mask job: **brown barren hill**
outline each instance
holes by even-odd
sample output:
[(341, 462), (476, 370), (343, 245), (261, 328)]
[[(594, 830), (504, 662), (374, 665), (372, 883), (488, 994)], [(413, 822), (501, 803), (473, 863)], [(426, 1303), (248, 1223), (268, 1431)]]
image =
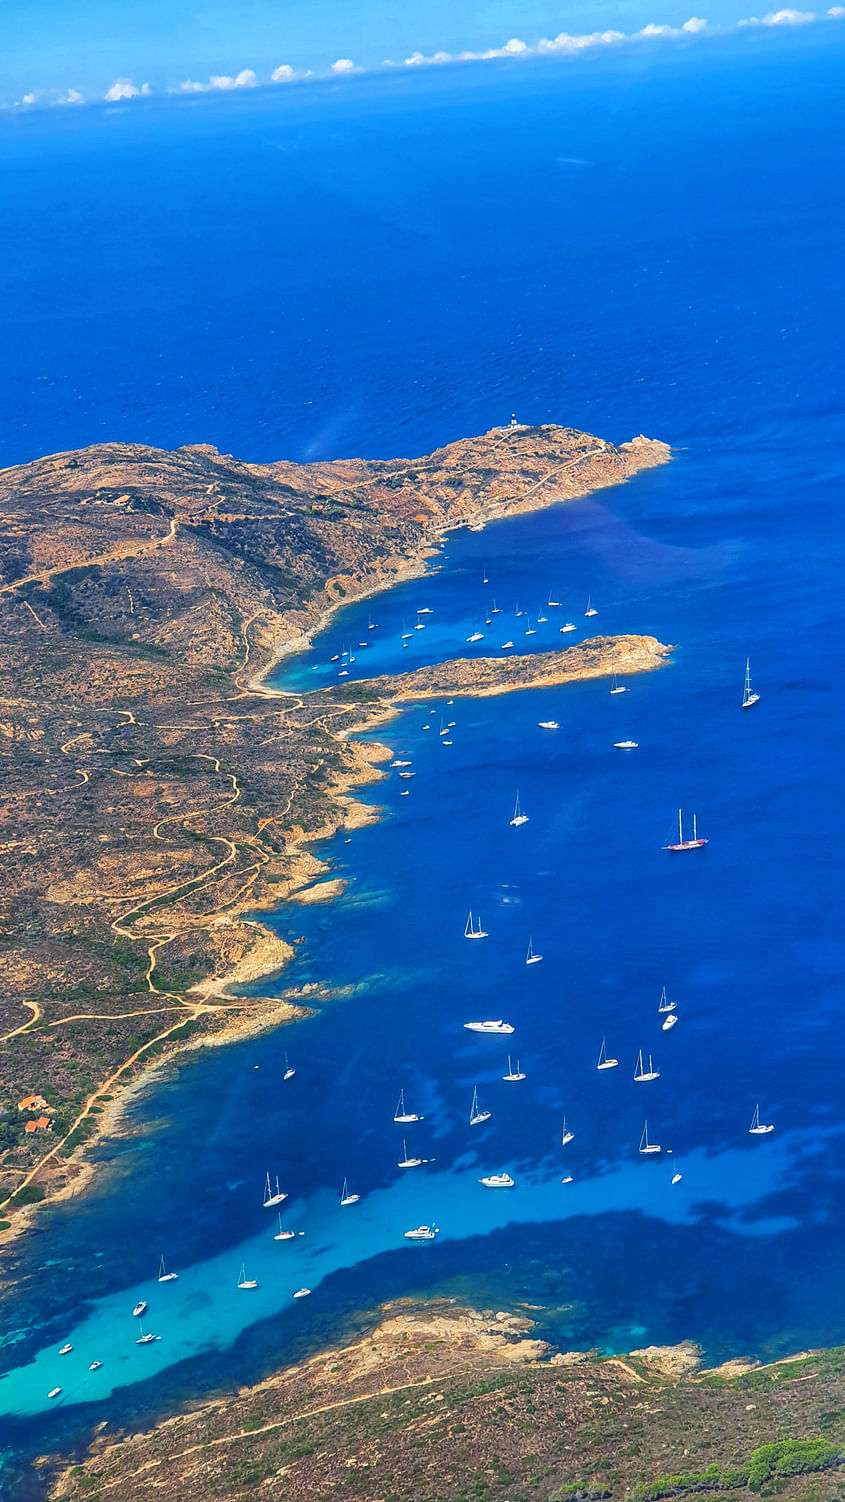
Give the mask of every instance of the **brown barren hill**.
[[(291, 949), (246, 915), (313, 885), (324, 869), (305, 845), (366, 816), (347, 790), (379, 779), (384, 749), (351, 739), (352, 730), (388, 719), (392, 711), (372, 684), (351, 701), (340, 693), (282, 694), (263, 684), (267, 666), (318, 628), (327, 611), (424, 570), (447, 530), (550, 505), (623, 481), (671, 458), (667, 445), (640, 437), (618, 447), (573, 429), (550, 426), (496, 429), (417, 459), (251, 464), (198, 444), (171, 452), (117, 442), (46, 458), (0, 472), (0, 768), (5, 794), (0, 816), (2, 970), (0, 974), (0, 1237), (22, 1226), (27, 1203), (86, 1182), (79, 1150), (114, 1117), (127, 1084), (172, 1048), (236, 1035), (294, 1014), (301, 996), (243, 997), (229, 988), (283, 969)], [(42, 1097), (49, 1126), (27, 1132), (27, 1098)]]

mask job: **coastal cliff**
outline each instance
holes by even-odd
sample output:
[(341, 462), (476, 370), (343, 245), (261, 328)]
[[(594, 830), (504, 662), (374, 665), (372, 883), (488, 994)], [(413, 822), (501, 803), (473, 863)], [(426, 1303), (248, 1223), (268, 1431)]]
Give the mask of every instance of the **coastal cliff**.
[[(172, 452), (108, 443), (0, 472), (0, 605), (5, 641), (0, 673), (0, 759), (6, 795), (0, 828), (5, 894), (0, 903), (4, 963), (0, 991), (3, 1082), (0, 1098), (0, 1236), (23, 1223), (28, 1205), (86, 1182), (78, 1154), (114, 1116), (126, 1087), (166, 1053), (296, 1015), (298, 997), (234, 996), (229, 988), (283, 969), (291, 951), (245, 915), (313, 887), (322, 867), (304, 846), (366, 816), (348, 791), (379, 780), (386, 749), (353, 739), (354, 731), (388, 721), (393, 711), (377, 684), (357, 693), (282, 694), (264, 685), (265, 670), (284, 653), (303, 646), (331, 610), (425, 570), (446, 532), (578, 497), (670, 460), (667, 445), (640, 437), (618, 447), (566, 427), (501, 428), (413, 460), (251, 465), (201, 445)], [(475, 692), (496, 691), (491, 670)]]

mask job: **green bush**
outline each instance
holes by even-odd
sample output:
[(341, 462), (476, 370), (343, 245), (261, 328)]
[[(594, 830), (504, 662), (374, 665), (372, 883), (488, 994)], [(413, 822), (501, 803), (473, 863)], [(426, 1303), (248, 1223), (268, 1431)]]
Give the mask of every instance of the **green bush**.
[(45, 1198), (45, 1192), (44, 1188), (36, 1184), (29, 1184), (22, 1187), (13, 1197), (13, 1202), (17, 1205), (25, 1205), (37, 1203), (41, 1201)]

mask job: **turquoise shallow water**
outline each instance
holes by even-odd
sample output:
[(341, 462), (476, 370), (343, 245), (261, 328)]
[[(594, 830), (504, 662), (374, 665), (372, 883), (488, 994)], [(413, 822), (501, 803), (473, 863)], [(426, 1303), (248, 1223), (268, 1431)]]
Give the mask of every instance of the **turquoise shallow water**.
[[(131, 1109), (139, 1134), (102, 1147), (110, 1169), (82, 1202), (51, 1211), (17, 1260), (18, 1290), (0, 1306), (7, 1374), (0, 1384), (4, 1431), (16, 1453), (82, 1437), (92, 1420), (145, 1422), (177, 1401), (260, 1373), (352, 1324), (383, 1297), (440, 1292), (488, 1303), (538, 1303), (541, 1332), (580, 1347), (696, 1337), (714, 1354), (781, 1351), (845, 1338), (842, 1274), (842, 846), (839, 831), (843, 432), (837, 346), (841, 210), (825, 193), (841, 143), (833, 70), (823, 57), (775, 51), (628, 78), (593, 75), (576, 90), (541, 87), (461, 102), (469, 175), (454, 172), (454, 100), (403, 124), (421, 157), (401, 240), (388, 249), (367, 183), (348, 190), (349, 246), (367, 246), (416, 290), (419, 327), (403, 357), (366, 322), (370, 270), (360, 254), (361, 307), (336, 323), (334, 358), (377, 406), (356, 430), (368, 452), (383, 439), (387, 395), (401, 408), (400, 438), (413, 451), (507, 416), (498, 397), (519, 384), (529, 417), (555, 416), (621, 439), (642, 428), (677, 444), (674, 464), (586, 500), (448, 539), (437, 573), (339, 615), (308, 655), (285, 664), (279, 683), (298, 688), (331, 681), (346, 643), (357, 657), (349, 676), (398, 669), (512, 639), (539, 651), (585, 635), (588, 592), (599, 612), (590, 630), (648, 632), (677, 645), (671, 664), (613, 699), (600, 682), (441, 706), (450, 737), (413, 705), (380, 733), (417, 774), (370, 789), (386, 817), (323, 852), (350, 885), (331, 908), (282, 910), (268, 921), (304, 940), (286, 982), (325, 981), (344, 993), (293, 1028), (184, 1061)], [(316, 205), (335, 125), (297, 125), (296, 213)], [(344, 123), (374, 173), (394, 171), (395, 104)], [(501, 191), (501, 162), (522, 156), (527, 180), (507, 179), (518, 207), (492, 249), (477, 228)], [(697, 811), (708, 849), (676, 859), (660, 851), (679, 804)], [(282, 1174), (295, 1241), (275, 1244), (260, 1193), (266, 1169)], [(391, 1120), (400, 1086), (425, 1120), (405, 1132), (429, 1165), (400, 1171), (401, 1130)], [(684, 1179), (672, 1187), (669, 1160), (636, 1154), (645, 1113), (656, 1138), (677, 1153)], [(513, 1043), (470, 1036), (463, 1021), (502, 1014), (515, 1025)], [(160, 438), (170, 422), (143, 361), (135, 374)], [(454, 404), (425, 383), (412, 392), (412, 366), (452, 371)], [(136, 1348), (131, 1306), (143, 1295), (158, 1343)], [(460, 338), (438, 316), (465, 270)], [(679, 1026), (663, 1036), (655, 1007), (663, 983), (678, 1003)], [(661, 1078), (643, 1086), (630, 1078), (638, 1048), (654, 1051)], [(434, 1246), (407, 1246), (402, 1230), (433, 1218), (442, 1229)], [(738, 707), (747, 652), (762, 702), (747, 716)], [(476, 1178), (506, 1167), (518, 1181), (513, 1193), (484, 1192)], [(489, 939), (469, 945), (462, 928), (468, 907), (481, 912)], [(480, 1128), (467, 1124), (473, 1085), (493, 1116)], [(776, 1132), (758, 1141), (746, 1133), (755, 1102)], [(510, 1047), (529, 1077), (517, 1086), (501, 1081)], [(602, 1035), (621, 1066), (604, 1075), (594, 1069)], [(166, 1288), (153, 1281), (161, 1252), (181, 1276)], [(193, 145), (200, 182), (213, 147), (200, 133)], [(255, 140), (243, 122), (226, 147), (235, 157)], [(590, 166), (563, 188), (561, 155)], [(337, 1197), (345, 1174), (362, 1202), (342, 1210)], [(508, 825), (518, 787), (530, 823)], [(543, 622), (529, 639), (515, 602)], [(261, 1289), (235, 1288), (242, 1261)], [(422, 605), (427, 629), (400, 640)], [(524, 966), (529, 935), (545, 958)], [(629, 735), (640, 744), (629, 756), (612, 746)], [(559, 1146), (564, 1111), (576, 1138)], [(297, 1077), (281, 1082), (286, 1049)]]

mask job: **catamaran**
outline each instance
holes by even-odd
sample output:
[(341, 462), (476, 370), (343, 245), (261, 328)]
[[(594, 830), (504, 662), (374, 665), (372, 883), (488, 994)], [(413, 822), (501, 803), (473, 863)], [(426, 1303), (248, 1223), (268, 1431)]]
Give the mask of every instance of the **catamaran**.
[(561, 634), (569, 633), (575, 631), (577, 628), (575, 623), (566, 622), (559, 630)]
[(151, 1332), (144, 1333), (142, 1327), (139, 1322), (139, 1328), (140, 1334), (136, 1339), (135, 1343), (139, 1345), (145, 1345), (153, 1343), (160, 1338)]
[(479, 1104), (477, 1087), (474, 1087), (471, 1107), (469, 1117), (469, 1124), (472, 1125), (482, 1124), (491, 1118), (492, 1113), (487, 1110), (481, 1110)]
[(562, 1146), (568, 1145), (574, 1138), (574, 1134), (567, 1126), (566, 1117), (564, 1116), (562, 1129), (561, 1142)]
[(595, 617), (598, 613), (596, 609), (591, 604), (591, 599), (589, 595), (586, 608), (584, 614), (587, 618)]
[(697, 816), (693, 814), (693, 839), (685, 839), (683, 833), (682, 810), (678, 809), (678, 842), (668, 842), (662, 848), (667, 851), (678, 852), (702, 848), (707, 845), (708, 840), (697, 836)]
[(466, 638), (467, 643), (474, 643), (484, 639), (484, 634), (477, 630), (475, 630), (471, 635)]
[(518, 827), (529, 821), (529, 817), (522, 812), (520, 805), (519, 792), (517, 791), (514, 808), (514, 813), (512, 818), (509, 822), (512, 827)]
[(404, 1138), (402, 1143), (403, 1151), (403, 1159), (398, 1161), (397, 1166), (401, 1168), (408, 1168), (420, 1166), (423, 1162), (422, 1158), (409, 1156), (405, 1140)]
[(541, 962), (543, 958), (542, 954), (536, 953), (533, 948), (533, 939), (529, 936), (528, 947), (525, 962), (526, 966)]
[(660, 1071), (654, 1068), (653, 1063), (652, 1056), (649, 1055), (647, 1070), (644, 1065), (643, 1052), (641, 1048), (638, 1053), (637, 1061), (633, 1077), (635, 1082), (649, 1082), (659, 1078)]
[(465, 924), (464, 937), (468, 939), (482, 939), (488, 936), (487, 932), (483, 930), (481, 918), (479, 914), (478, 921), (478, 928), (474, 926), (472, 910), (469, 910), (468, 916)]
[(293, 1230), (284, 1230), (282, 1224), (281, 1214), (279, 1211), (278, 1218), (278, 1229), (273, 1238), (276, 1241), (282, 1241), (295, 1238), (296, 1234)]
[(648, 1154), (652, 1155), (659, 1154), (662, 1150), (659, 1144), (649, 1142), (647, 1126), (647, 1120), (645, 1120), (638, 1151), (642, 1154)]
[(287, 1082), (295, 1076), (296, 1070), (290, 1066), (287, 1052), (285, 1052), (285, 1068), (283, 1074), (283, 1082)]
[(624, 693), (628, 691), (627, 686), (618, 684), (617, 675), (613, 674), (611, 687), (609, 691), (611, 695), (614, 695)]
[(508, 1056), (508, 1072), (502, 1077), (505, 1082), (517, 1082), (526, 1079), (526, 1074), (520, 1070), (520, 1062), (517, 1058), (516, 1065), (516, 1069), (513, 1070), (511, 1056)]
[(238, 1276), (237, 1285), (238, 1289), (245, 1290), (254, 1290), (258, 1288), (260, 1283), (255, 1279), (247, 1279), (245, 1267), (243, 1263)]
[(742, 705), (743, 710), (747, 709), (758, 703), (761, 695), (751, 690), (750, 665), (750, 658), (746, 658), (746, 665)]
[(514, 1031), (514, 1027), (501, 1019), (468, 1022), (463, 1025), (465, 1029), (478, 1033), (494, 1035), (511, 1035)]
[(416, 1113), (406, 1111), (404, 1096), (404, 1088), (402, 1088), (394, 1115), (394, 1121), (401, 1124), (416, 1122), (424, 1118)]
[(485, 1176), (479, 1179), (478, 1182), (485, 1187), (494, 1189), (501, 1188), (510, 1188), (515, 1186), (515, 1181), (506, 1171), (499, 1174), (493, 1174)]
[(438, 1233), (439, 1228), (435, 1226), (422, 1225), (404, 1233), (404, 1238), (416, 1242), (433, 1241)]
[(160, 1259), (160, 1263), (158, 1277), (158, 1282), (163, 1283), (177, 1280), (179, 1275), (174, 1272), (167, 1272), (163, 1254)]
[(606, 1039), (603, 1037), (596, 1067), (599, 1070), (603, 1070), (618, 1067), (618, 1059), (607, 1056), (606, 1043)]
[(676, 1003), (668, 999), (665, 984), (662, 988), (657, 1010), (659, 1014), (668, 1013), (674, 1011), (676, 1007)]
[(360, 1199), (360, 1195), (356, 1193), (350, 1193), (348, 1189), (348, 1184), (345, 1176), (342, 1186), (340, 1200), (340, 1205), (343, 1207), (352, 1205), (358, 1203)]
[(275, 1179), (275, 1190), (271, 1186), (269, 1170), (266, 1175), (263, 1203), (264, 1208), (271, 1208), (281, 1203), (288, 1197), (286, 1192), (280, 1191), (278, 1175)]
[(765, 1135), (771, 1133), (774, 1129), (773, 1124), (761, 1124), (759, 1116), (759, 1104), (756, 1104), (751, 1124), (748, 1130), (751, 1135)]

